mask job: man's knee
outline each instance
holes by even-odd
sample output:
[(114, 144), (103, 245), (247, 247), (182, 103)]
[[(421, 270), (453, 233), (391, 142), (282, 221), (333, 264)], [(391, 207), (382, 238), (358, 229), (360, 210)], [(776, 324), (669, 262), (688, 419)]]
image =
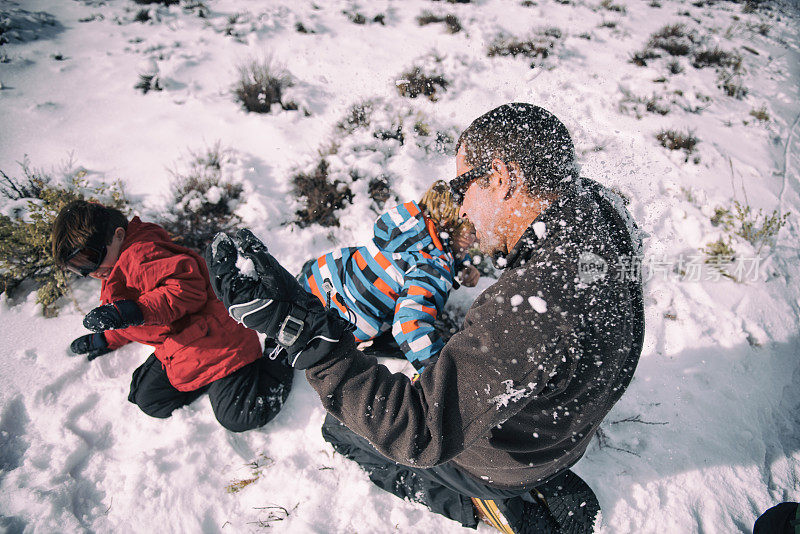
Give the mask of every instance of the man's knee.
[(209, 391), (211, 403), (216, 417), (221, 425), (232, 432), (242, 432), (264, 426), (277, 416), (286, 400), (291, 389), (291, 374), (280, 382), (267, 372), (264, 362), (259, 361), (256, 365), (250, 365), (231, 376), (222, 379), (212, 384)]
[(278, 412), (270, 413), (266, 411), (252, 411), (248, 413), (232, 413), (237, 410), (224, 410), (215, 408), (215, 416), (220, 424), (229, 431), (237, 433), (243, 432), (261, 427), (267, 424)]

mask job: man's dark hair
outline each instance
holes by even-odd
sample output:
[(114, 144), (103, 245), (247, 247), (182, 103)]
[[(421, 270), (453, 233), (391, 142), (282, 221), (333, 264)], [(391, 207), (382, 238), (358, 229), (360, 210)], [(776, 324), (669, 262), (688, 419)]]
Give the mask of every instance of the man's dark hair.
[(61, 209), (52, 226), (51, 237), (52, 254), (55, 264), (64, 267), (64, 259), (77, 248), (86, 246), (92, 237), (99, 234), (103, 236), (107, 245), (112, 241), (115, 230), (119, 227), (127, 229), (128, 221), (124, 214), (117, 209), (104, 206), (98, 203), (77, 200), (71, 202)]
[(529, 192), (536, 196), (551, 196), (558, 193), (577, 176), (573, 143), (568, 131), (561, 121), (548, 111), (535, 105), (524, 103), (509, 103), (493, 109), (475, 120), (461, 134), (456, 146), (465, 148), (466, 162), (473, 166), (488, 164), (496, 157), (507, 163), (516, 162), (523, 173)]

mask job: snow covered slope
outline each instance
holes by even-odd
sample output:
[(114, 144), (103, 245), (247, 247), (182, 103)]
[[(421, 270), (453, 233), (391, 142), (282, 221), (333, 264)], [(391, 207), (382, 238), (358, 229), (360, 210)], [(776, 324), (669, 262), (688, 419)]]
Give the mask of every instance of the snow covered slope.
[[(17, 176), (22, 158), (61, 177), (69, 159), (95, 181), (120, 179), (142, 218), (156, 219), (166, 208), (171, 171), (192, 153), (219, 142), (228, 149), (227, 175), (247, 191), (237, 213), (291, 271), (326, 250), (364, 240), (379, 209), (368, 193), (371, 178), (388, 183), (391, 203), (418, 197), (432, 180), (452, 176), (451, 138), (483, 112), (508, 101), (532, 102), (553, 111), (571, 130), (584, 174), (614, 188), (629, 200), (629, 209), (647, 234), (644, 265), (647, 330), (644, 352), (632, 383), (575, 470), (593, 486), (603, 508), (602, 533), (748, 532), (759, 513), (782, 500), (800, 500), (800, 266), (798, 213), (800, 209), (800, 13), (789, 4), (658, 0), (483, 0), (455, 4), (425, 0), (311, 1), (182, 0), (179, 6), (138, 5), (132, 0), (0, 0), (0, 141), (0, 171)], [(318, 432), (325, 413), (301, 373), (281, 415), (263, 429), (233, 436), (217, 424), (205, 397), (164, 421), (147, 418), (126, 400), (131, 372), (150, 354), (145, 346), (129, 346), (90, 363), (68, 354), (69, 341), (84, 333), (80, 318), (96, 304), (100, 283), (90, 280), (74, 283), (74, 301), (65, 298), (57, 318), (43, 318), (32, 295), (0, 300), (0, 530), (11, 532), (385, 532), (459, 532), (461, 527), (375, 489), (361, 470), (334, 454)], [(339, 227), (290, 225), (300, 204), (292, 193), (291, 174), (317, 166), (321, 152), (327, 155), (332, 175), (350, 188), (354, 201), (338, 214)], [(284, 96), (300, 109), (248, 114), (232, 96), (240, 64), (266, 58), (284, 67), (294, 80)], [(399, 95), (414, 65), (447, 81), (434, 100)], [(760, 208), (764, 215), (791, 213), (776, 238), (763, 242), (745, 230)], [(371, 100), (372, 119), (368, 128), (336, 129), (354, 104)], [(462, 312), (491, 280), (484, 279), (478, 289), (456, 291), (449, 306)], [(702, 252), (715, 243), (727, 244), (737, 256), (731, 263), (706, 263), (724, 258)], [(503, 55), (512, 37), (527, 41), (532, 57)], [(456, 17), (461, 31), (442, 22), (418, 23), (423, 11)], [(162, 90), (137, 90), (142, 75), (152, 76)], [(736, 221), (736, 201), (752, 210)]]

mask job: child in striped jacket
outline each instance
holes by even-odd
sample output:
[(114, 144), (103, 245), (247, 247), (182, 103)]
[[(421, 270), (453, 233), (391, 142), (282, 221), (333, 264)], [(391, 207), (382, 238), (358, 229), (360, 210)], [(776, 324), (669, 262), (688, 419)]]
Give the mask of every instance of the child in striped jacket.
[(371, 340), (390, 330), (399, 347), (418, 372), (435, 360), (444, 344), (433, 323), (444, 306), (451, 288), (458, 287), (457, 272), (463, 285), (471, 287), (477, 284), (479, 273), (467, 260), (467, 251), (475, 241), (474, 230), (470, 224), (458, 218), (458, 207), (453, 203), (448, 186), (439, 180), (425, 194), (419, 202), (407, 202), (381, 215), (375, 222), (373, 239), (364, 245), (336, 250), (305, 264), (299, 279), (304, 288), (353, 324), (355, 339), (360, 342)]

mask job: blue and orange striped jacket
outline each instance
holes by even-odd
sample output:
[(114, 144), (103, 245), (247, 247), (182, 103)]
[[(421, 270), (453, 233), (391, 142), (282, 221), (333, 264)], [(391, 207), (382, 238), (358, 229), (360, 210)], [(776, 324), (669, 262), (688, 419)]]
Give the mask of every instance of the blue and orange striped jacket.
[(419, 371), (426, 365), (434, 361), (444, 344), (434, 327), (434, 321), (443, 308), (454, 282), (455, 262), (452, 252), (440, 239), (433, 223), (421, 211), (417, 203), (412, 201), (396, 207), (380, 216), (375, 222), (373, 239), (364, 246), (350, 247), (331, 252), (304, 266), (300, 279), (301, 284), (326, 304), (337, 310), (341, 316), (355, 324), (354, 334), (357, 341), (370, 340), (391, 329), (393, 336), (412, 365)]

